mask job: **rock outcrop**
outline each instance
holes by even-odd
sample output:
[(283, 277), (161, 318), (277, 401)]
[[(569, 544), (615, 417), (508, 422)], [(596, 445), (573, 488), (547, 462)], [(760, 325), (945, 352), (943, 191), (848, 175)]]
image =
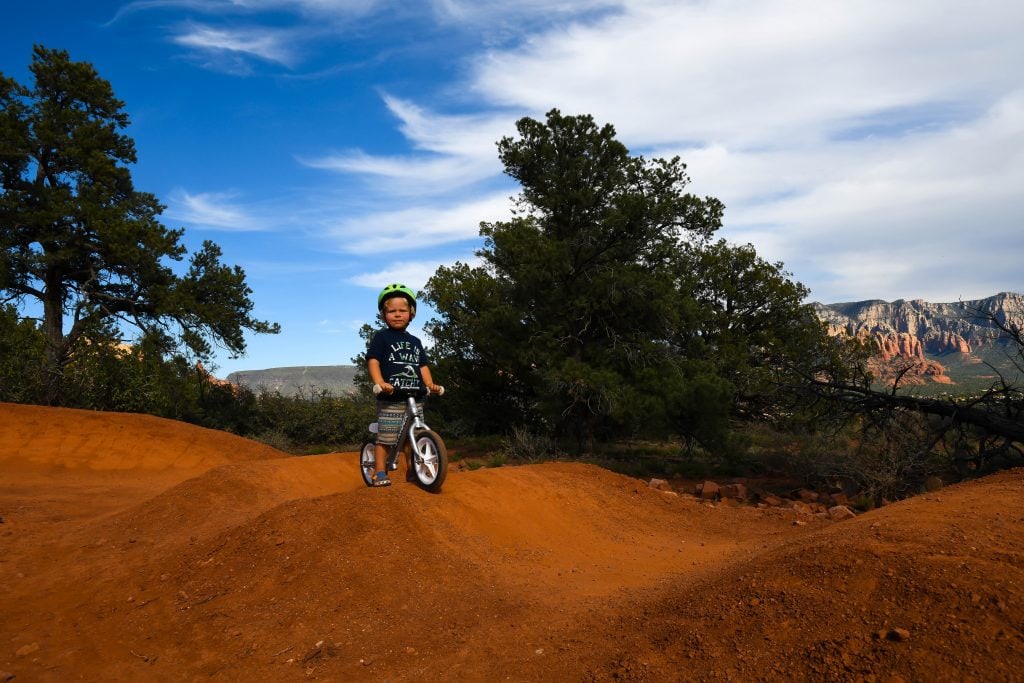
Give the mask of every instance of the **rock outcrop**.
[(984, 299), (951, 303), (929, 303), (920, 299), (889, 302), (877, 300), (824, 305), (813, 303), (819, 317), (827, 323), (832, 334), (847, 334), (871, 339), (879, 354), (871, 361), (870, 368), (879, 380), (885, 382), (902, 373), (901, 384), (921, 384), (925, 382), (952, 383), (940, 358), (957, 354), (968, 356), (995, 343), (1002, 335), (992, 321), (1020, 320), (1024, 313), (1024, 295), (1004, 292)]

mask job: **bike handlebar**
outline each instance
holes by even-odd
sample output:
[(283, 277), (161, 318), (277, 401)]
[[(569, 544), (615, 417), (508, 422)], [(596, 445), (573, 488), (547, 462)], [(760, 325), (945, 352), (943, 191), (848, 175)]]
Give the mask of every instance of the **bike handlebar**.
[[(426, 387), (421, 387), (417, 389), (413, 389), (394, 387), (392, 393), (386, 395), (391, 398), (400, 399), (404, 399), (409, 397), (420, 398), (436, 392), (432, 392)], [(374, 384), (372, 390), (374, 394), (378, 396), (383, 392), (382, 385)], [(444, 394), (444, 387), (439, 385), (440, 391), (435, 393), (440, 396)]]

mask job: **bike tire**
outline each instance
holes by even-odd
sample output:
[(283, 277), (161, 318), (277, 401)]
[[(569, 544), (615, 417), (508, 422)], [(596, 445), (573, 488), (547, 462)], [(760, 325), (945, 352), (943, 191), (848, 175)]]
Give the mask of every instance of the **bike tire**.
[(376, 469), (375, 454), (375, 446), (376, 444), (374, 440), (367, 440), (362, 445), (360, 452), (360, 468), (362, 477), (364, 482), (368, 487), (372, 487)]
[(448, 456), (446, 447), (441, 437), (431, 430), (423, 430), (415, 433), (413, 441), (413, 476), (417, 484), (427, 491), (436, 493), (440, 491), (446, 478), (448, 465)]

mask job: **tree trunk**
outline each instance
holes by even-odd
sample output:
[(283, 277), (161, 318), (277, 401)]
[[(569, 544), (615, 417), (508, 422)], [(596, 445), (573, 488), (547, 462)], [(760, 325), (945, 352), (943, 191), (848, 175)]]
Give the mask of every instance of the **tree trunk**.
[(811, 385), (819, 391), (824, 390), (823, 396), (829, 399), (842, 402), (862, 412), (899, 408), (947, 418), (963, 424), (972, 425), (990, 434), (1024, 444), (1024, 421), (1021, 416), (1024, 408), (1019, 400), (1007, 399), (1002, 392), (991, 391), (967, 403), (958, 403), (952, 400), (893, 394), (853, 385), (831, 384), (826, 381), (814, 380)]
[(63, 288), (59, 279), (51, 274), (47, 279), (44, 302), (44, 312), (43, 329), (47, 342), (45, 370), (46, 378), (45, 400), (48, 405), (56, 405), (60, 399), (64, 367), (67, 359), (67, 352), (63, 330)]

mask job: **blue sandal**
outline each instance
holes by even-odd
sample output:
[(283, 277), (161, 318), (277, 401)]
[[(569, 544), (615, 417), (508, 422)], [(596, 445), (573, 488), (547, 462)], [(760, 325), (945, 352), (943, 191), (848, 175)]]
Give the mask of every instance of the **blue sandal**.
[(386, 471), (378, 471), (375, 476), (373, 484), (374, 487), (381, 487), (390, 486), (391, 482), (387, 475)]

